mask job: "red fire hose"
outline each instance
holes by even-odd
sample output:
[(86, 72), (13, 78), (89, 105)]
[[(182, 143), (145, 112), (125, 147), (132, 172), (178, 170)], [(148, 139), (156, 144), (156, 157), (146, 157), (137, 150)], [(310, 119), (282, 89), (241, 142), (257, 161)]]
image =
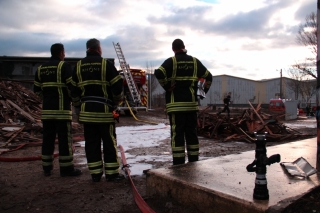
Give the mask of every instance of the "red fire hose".
[(130, 175), (130, 170), (128, 166), (124, 152), (124, 150), (122, 146), (120, 144), (119, 147), (121, 153), (121, 157), (123, 165), (123, 169), (125, 169), (125, 171), (129, 179), (133, 192), (135, 201), (138, 207), (142, 213), (155, 213), (155, 211), (151, 209), (148, 205), (143, 199), (138, 192), (134, 184)]

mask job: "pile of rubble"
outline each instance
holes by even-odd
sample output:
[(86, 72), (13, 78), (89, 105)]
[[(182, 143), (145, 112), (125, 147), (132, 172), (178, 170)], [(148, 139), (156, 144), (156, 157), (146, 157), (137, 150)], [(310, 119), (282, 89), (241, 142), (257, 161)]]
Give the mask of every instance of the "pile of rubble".
[(289, 139), (302, 139), (310, 136), (311, 135), (306, 135), (299, 132), (286, 126), (278, 120), (275, 116), (261, 112), (261, 106), (260, 104), (254, 107), (249, 102), (251, 108), (243, 110), (241, 116), (236, 116), (229, 118), (225, 116), (217, 115), (216, 113), (208, 112), (208, 107), (200, 112), (198, 118), (198, 135), (209, 138), (217, 139), (224, 142), (229, 141), (237, 141), (250, 142), (250, 143), (255, 141), (254, 133), (260, 134), (267, 133), (266, 136), (267, 141), (281, 141)]
[[(0, 83), (0, 148), (3, 147), (8, 146), (9, 143), (14, 142), (42, 142), (42, 134), (41, 111), (41, 106), (42, 102), (39, 97), (30, 90), (22, 86), (20, 83), (12, 81), (5, 81), (1, 80)], [(73, 133), (82, 132), (82, 126), (76, 123), (72, 123)]]

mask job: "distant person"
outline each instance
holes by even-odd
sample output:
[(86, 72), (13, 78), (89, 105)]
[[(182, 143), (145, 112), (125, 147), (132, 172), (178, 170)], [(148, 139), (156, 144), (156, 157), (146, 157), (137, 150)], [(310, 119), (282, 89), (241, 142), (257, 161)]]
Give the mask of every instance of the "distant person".
[(204, 87), (204, 92), (207, 93), (211, 85), (212, 79), (212, 75), (202, 63), (197, 58), (187, 55), (187, 51), (183, 42), (181, 39), (175, 39), (172, 44), (172, 49), (175, 55), (165, 60), (161, 66), (154, 73), (160, 84), (165, 89), (166, 107), (166, 112), (168, 113), (171, 127), (171, 143), (173, 158), (173, 165), (181, 164), (185, 164), (185, 142), (187, 147), (188, 162), (198, 161), (199, 157), (199, 143), (197, 135), (197, 122), (198, 100), (197, 91), (199, 78), (203, 78), (207, 81)]
[(72, 70), (70, 64), (63, 61), (65, 57), (65, 52), (63, 44), (57, 43), (51, 46), (51, 59), (46, 63), (41, 66), (39, 66), (35, 74), (34, 89), (35, 94), (36, 94), (42, 98), (42, 113), (41, 118), (43, 126), (42, 158), (42, 164), (45, 176), (50, 176), (53, 168), (53, 156), (55, 145), (56, 134), (58, 135), (59, 149), (59, 158), (60, 176), (77, 176), (81, 174), (80, 170), (74, 168), (73, 159), (72, 136), (72, 128), (71, 123), (72, 117), (71, 106), (71, 98), (69, 95), (69, 88), (71, 88), (71, 82)]
[(228, 96), (223, 99), (224, 105), (224, 106), (223, 110), (218, 112), (217, 115), (219, 115), (224, 112), (227, 111), (227, 115), (230, 119), (230, 112), (229, 105), (231, 101), (231, 92), (230, 92), (226, 95)]
[[(93, 182), (99, 182), (104, 173), (107, 181), (123, 180), (124, 176), (119, 173), (119, 167), (120, 165), (118, 156), (115, 123), (113, 112), (114, 108), (122, 98), (123, 95), (122, 90), (123, 80), (119, 73), (115, 67), (113, 62), (102, 58), (102, 50), (99, 40), (94, 38), (87, 41), (86, 46), (86, 57), (79, 61), (75, 67), (73, 72), (72, 81), (74, 87), (72, 91), (73, 102), (75, 107), (79, 113), (79, 122), (83, 124), (84, 129), (85, 147), (88, 168)], [(103, 158), (102, 160), (101, 141), (103, 146)]]
[(308, 104), (306, 107), (306, 116), (310, 116), (311, 112), (311, 106)]

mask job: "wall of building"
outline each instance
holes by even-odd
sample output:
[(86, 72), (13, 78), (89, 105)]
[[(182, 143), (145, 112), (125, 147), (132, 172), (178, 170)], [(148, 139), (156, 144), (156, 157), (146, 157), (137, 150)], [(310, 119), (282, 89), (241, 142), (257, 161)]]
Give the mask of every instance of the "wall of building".
[[(233, 105), (241, 105), (248, 104), (248, 100), (249, 101), (254, 104), (269, 104), (270, 99), (279, 98), (280, 90), (280, 78), (270, 79), (266, 80), (256, 81), (248, 79), (225, 75), (221, 75), (217, 76), (213, 76), (212, 84), (210, 89), (206, 95), (206, 98), (200, 101), (201, 106), (214, 105), (218, 105), (223, 104), (223, 98), (226, 97), (227, 93), (230, 92), (232, 93), (231, 98), (233, 102)], [(282, 94), (283, 98), (287, 99), (296, 100), (296, 96), (295, 91), (292, 91), (287, 85), (290, 79), (283, 77), (282, 80)], [(157, 87), (152, 91), (153, 95), (159, 95), (164, 93), (163, 88), (157, 82)], [(315, 103), (316, 99), (315, 94), (311, 99), (311, 103)], [(299, 95), (297, 100), (301, 102), (303, 100)]]

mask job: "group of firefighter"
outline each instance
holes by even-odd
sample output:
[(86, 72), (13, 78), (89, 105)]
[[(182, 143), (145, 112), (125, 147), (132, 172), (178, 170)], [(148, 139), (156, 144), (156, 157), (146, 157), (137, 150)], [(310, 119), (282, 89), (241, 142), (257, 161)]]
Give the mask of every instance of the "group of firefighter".
[[(42, 166), (45, 176), (50, 176), (53, 170), (54, 152), (56, 136), (58, 134), (59, 150), (59, 160), (60, 176), (77, 176), (82, 174), (81, 170), (74, 167), (73, 159), (72, 132), (72, 110), (77, 115), (79, 123), (83, 124), (87, 165), (93, 182), (99, 182), (104, 174), (106, 181), (123, 180), (124, 176), (120, 173), (120, 164), (118, 155), (115, 122), (113, 115), (114, 110), (123, 98), (123, 79), (115, 67), (114, 63), (103, 58), (100, 41), (94, 38), (88, 40), (86, 44), (86, 57), (78, 61), (73, 70), (69, 63), (64, 62), (65, 52), (63, 44), (57, 43), (51, 46), (51, 57), (48, 62), (38, 67), (35, 75), (34, 92), (43, 99), (42, 108), (43, 138), (42, 151)], [(198, 79), (204, 79), (203, 92), (207, 93), (211, 85), (212, 75), (198, 59), (187, 54), (184, 43), (181, 39), (175, 39), (172, 44), (173, 56), (164, 61), (154, 74), (165, 91), (166, 111), (169, 116), (171, 131), (171, 142), (173, 161), (173, 165), (183, 164), (186, 162), (185, 153), (186, 148), (188, 162), (194, 162), (199, 160), (199, 143), (197, 135), (198, 87)], [(101, 152), (101, 140), (103, 147), (103, 152)]]

